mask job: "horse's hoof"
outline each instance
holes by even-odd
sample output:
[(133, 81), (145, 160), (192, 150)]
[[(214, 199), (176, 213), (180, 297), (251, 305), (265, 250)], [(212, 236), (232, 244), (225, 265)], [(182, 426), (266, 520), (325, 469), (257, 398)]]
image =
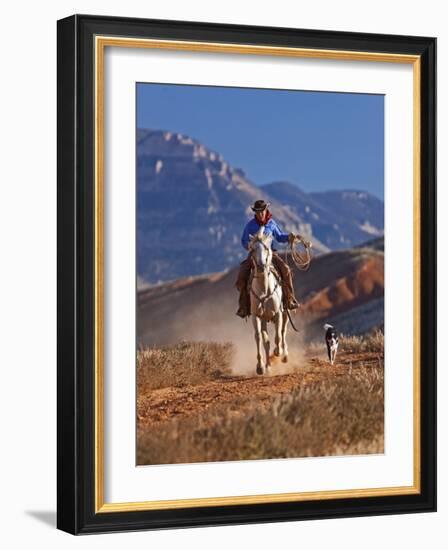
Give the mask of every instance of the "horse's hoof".
[(283, 364), (284, 363), (287, 363), (288, 361), (288, 356), (284, 356), (282, 359)]
[(264, 374), (264, 370), (261, 366), (257, 366), (256, 371), (256, 372), (258, 375), (262, 375)]
[(270, 374), (272, 370), (271, 367), (271, 365), (267, 365), (265, 370), (265, 374)]
[(278, 348), (275, 348), (274, 351), (274, 355), (278, 357), (280, 354), (280, 352)]

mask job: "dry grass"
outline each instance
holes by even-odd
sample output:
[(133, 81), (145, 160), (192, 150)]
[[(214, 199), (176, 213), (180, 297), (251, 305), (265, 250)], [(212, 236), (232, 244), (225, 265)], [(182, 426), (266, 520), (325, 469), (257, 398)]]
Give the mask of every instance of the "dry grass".
[(384, 334), (382, 330), (378, 330), (363, 336), (359, 336), (343, 337), (343, 345), (344, 351), (353, 353), (370, 352), (384, 353)]
[[(299, 457), (357, 454), (382, 453), (384, 442), (384, 369), (380, 366), (354, 368), (352, 372), (335, 377), (323, 382), (300, 388), (286, 396), (279, 398), (266, 407), (243, 416), (228, 406), (218, 405), (211, 407), (205, 415), (179, 419), (139, 432), (137, 464), (158, 464)], [(379, 340), (353, 342), (353, 346), (377, 345)]]
[(177, 387), (200, 384), (230, 374), (230, 361), (232, 353), (232, 344), (206, 343), (191, 343), (183, 342), (175, 346), (156, 348), (148, 348), (139, 350), (137, 354), (137, 379), (138, 395), (144, 394), (149, 391), (166, 387)]

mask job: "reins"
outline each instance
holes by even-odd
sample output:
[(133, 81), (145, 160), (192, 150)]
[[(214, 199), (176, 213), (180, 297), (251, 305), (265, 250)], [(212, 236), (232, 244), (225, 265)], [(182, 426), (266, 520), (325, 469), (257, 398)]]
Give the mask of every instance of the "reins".
[(289, 319), (291, 325), (295, 332), (299, 332), (299, 331), (295, 326), (292, 320), (290, 313), (288, 309), (286, 309), (287, 315)]
[[(294, 238), (290, 240), (287, 248), (285, 257), (287, 265), (289, 266), (288, 256), (291, 256), (294, 265), (301, 271), (307, 271), (310, 266), (312, 258), (311, 251), (312, 245), (311, 241), (307, 241), (300, 236), (294, 234)], [(278, 280), (273, 291), (262, 298), (257, 295), (250, 285), (250, 292), (254, 295), (261, 305), (263, 307), (265, 301), (273, 295), (278, 286)], [(295, 332), (300, 332), (295, 326), (292, 320), (289, 310), (286, 308), (287, 315), (291, 324), (291, 325)], [(252, 255), (251, 259), (255, 271), (257, 266), (255, 260)], [(304, 246), (304, 251), (299, 251), (298, 246)], [(261, 241), (258, 241), (266, 248), (268, 247)]]
[(262, 297), (258, 296), (252, 288), (253, 287), (250, 287), (250, 291), (256, 298), (260, 303), (263, 307), (265, 301), (271, 297), (273, 296), (279, 285), (278, 281), (276, 279), (276, 283), (275, 286), (272, 291), (268, 293)]

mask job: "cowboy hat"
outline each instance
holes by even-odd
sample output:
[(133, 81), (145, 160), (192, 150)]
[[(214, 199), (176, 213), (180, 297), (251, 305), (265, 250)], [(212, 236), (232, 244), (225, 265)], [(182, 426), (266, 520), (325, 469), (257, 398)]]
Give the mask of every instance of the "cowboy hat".
[(267, 203), (263, 200), (258, 200), (256, 201), (255, 201), (253, 206), (251, 206), (251, 209), (255, 212), (261, 212), (265, 210), (266, 208), (270, 206), (270, 203)]

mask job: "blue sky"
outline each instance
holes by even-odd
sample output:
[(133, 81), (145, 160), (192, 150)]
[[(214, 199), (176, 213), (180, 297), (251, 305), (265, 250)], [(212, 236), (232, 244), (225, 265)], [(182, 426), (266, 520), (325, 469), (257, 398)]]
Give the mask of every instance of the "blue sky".
[(221, 153), (232, 166), (242, 168), (253, 183), (260, 185), (276, 180), (286, 180), (297, 184), (307, 192), (334, 189), (355, 189), (366, 190), (380, 198), (384, 198), (384, 96), (380, 95), (293, 91), (182, 85), (138, 83), (137, 88), (137, 126), (183, 133), (197, 139), (210, 149)]

